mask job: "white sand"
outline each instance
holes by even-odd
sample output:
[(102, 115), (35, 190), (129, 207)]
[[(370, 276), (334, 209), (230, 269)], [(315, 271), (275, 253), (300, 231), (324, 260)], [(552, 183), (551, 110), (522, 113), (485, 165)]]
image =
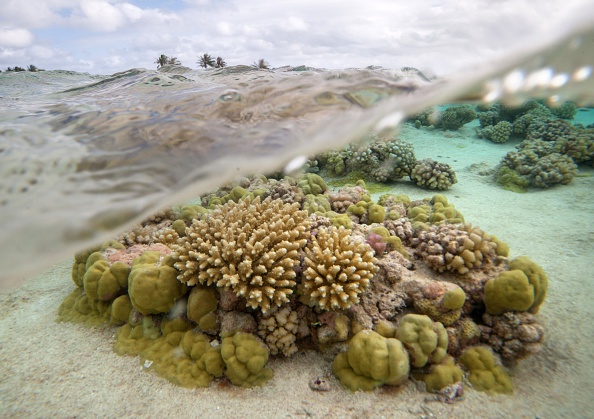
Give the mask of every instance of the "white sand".
[[(247, 390), (217, 386), (206, 389), (186, 390), (177, 387), (151, 373), (144, 372), (137, 358), (118, 356), (111, 351), (113, 329), (99, 330), (55, 322), (57, 307), (74, 287), (70, 279), (70, 260), (29, 281), (18, 289), (0, 294), (0, 417), (177, 417), (316, 417), (339, 418), (351, 417), (478, 418), (582, 418), (594, 416), (594, 321), (594, 278), (591, 265), (594, 254), (594, 170), (583, 168), (579, 173), (591, 176), (576, 178), (572, 185), (516, 195), (493, 185), (490, 178), (467, 168), (473, 163), (497, 164), (513, 144), (496, 145), (473, 137), (472, 125), (451, 133), (405, 129), (402, 138), (414, 143), (417, 158), (430, 157), (450, 164), (457, 172), (459, 183), (446, 194), (469, 221), (510, 244), (511, 256), (527, 255), (544, 268), (550, 277), (549, 295), (538, 316), (546, 329), (546, 339), (542, 353), (520, 363), (512, 372), (516, 389), (515, 395), (493, 397), (467, 389), (464, 400), (451, 405), (426, 400), (429, 395), (418, 390), (412, 381), (396, 389), (384, 388), (371, 393), (352, 394), (341, 388), (330, 373), (330, 360), (315, 352), (300, 352), (291, 359), (271, 360), (275, 378), (262, 389)], [(326, 375), (331, 378), (332, 390), (324, 393), (311, 391), (308, 386), (309, 379)], [(415, 198), (433, 195), (403, 182), (396, 185), (394, 192), (407, 194)]]

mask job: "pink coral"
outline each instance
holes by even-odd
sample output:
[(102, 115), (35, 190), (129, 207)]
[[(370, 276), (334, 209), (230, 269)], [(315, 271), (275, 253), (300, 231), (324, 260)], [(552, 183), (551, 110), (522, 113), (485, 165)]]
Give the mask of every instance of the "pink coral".
[(371, 247), (375, 252), (376, 255), (381, 255), (385, 253), (387, 246), (387, 245), (384, 241), (381, 235), (374, 233), (370, 233), (367, 237), (366, 241)]

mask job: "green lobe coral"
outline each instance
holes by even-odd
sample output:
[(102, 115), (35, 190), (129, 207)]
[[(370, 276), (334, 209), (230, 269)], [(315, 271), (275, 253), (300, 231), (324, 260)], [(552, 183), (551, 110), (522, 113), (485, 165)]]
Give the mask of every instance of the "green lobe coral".
[(426, 384), (427, 391), (432, 392), (437, 392), (445, 388), (462, 380), (463, 372), (454, 362), (453, 358), (448, 356), (446, 359), (439, 364), (432, 365), (428, 373), (413, 373), (413, 378), (422, 381)]
[(91, 300), (109, 301), (113, 299), (124, 292), (128, 285), (128, 277), (130, 269), (124, 262), (117, 262), (110, 264), (108, 260), (102, 257), (98, 259), (95, 256), (96, 261), (89, 266), (83, 277), (83, 285), (86, 293)]
[(472, 347), (465, 350), (461, 356), (460, 361), (469, 372), (468, 379), (475, 389), (491, 393), (509, 394), (513, 394), (513, 385), (511, 379), (503, 367), (496, 365), (495, 358), (491, 350), (485, 347)]
[(197, 285), (192, 288), (192, 289), (189, 295), (186, 311), (188, 319), (189, 319), (197, 323), (201, 330), (207, 333), (216, 333), (219, 325), (215, 311), (218, 306), (218, 302), (216, 290), (214, 288)]
[(363, 330), (355, 335), (349, 343), (347, 351), (338, 354), (333, 363), (333, 371), (343, 385), (353, 391), (361, 390), (368, 391), (385, 384), (390, 385), (399, 385), (407, 379), (410, 369), (408, 354), (400, 341), (392, 338), (386, 338), (377, 333), (370, 330)]
[(441, 323), (432, 321), (427, 315), (407, 314), (399, 322), (396, 332), (396, 338), (400, 340), (407, 348), (411, 356), (411, 363), (413, 367), (420, 368), (424, 366), (429, 362), (438, 363), (444, 359), (447, 353), (448, 341), (448, 336), (444, 327)]
[(490, 314), (495, 315), (500, 315), (509, 311), (525, 311), (529, 309), (534, 302), (534, 288), (530, 283), (526, 275), (520, 270), (513, 270), (511, 271), (505, 271), (495, 278), (490, 279), (485, 285), (484, 292), (484, 299), (486, 311)]
[(510, 270), (521, 270), (527, 277), (534, 290), (534, 301), (528, 311), (533, 314), (538, 313), (540, 306), (544, 301), (548, 287), (548, 279), (543, 269), (538, 265), (532, 261), (526, 256), (520, 256), (511, 261), (509, 267)]
[(138, 326), (125, 325), (117, 332), (114, 350), (120, 354), (139, 355), (144, 367), (155, 371), (159, 375), (177, 385), (188, 388), (207, 387), (214, 377), (222, 376), (224, 367), (220, 346), (212, 346), (209, 339), (206, 335), (189, 330), (191, 325), (182, 319), (178, 318), (163, 323), (157, 334), (153, 334), (151, 330)]
[(259, 341), (256, 337), (248, 333), (241, 332), (223, 338), (221, 350), (221, 354), (226, 366), (225, 374), (234, 385), (242, 387), (251, 387), (263, 385), (272, 378), (273, 374), (272, 370), (266, 367), (268, 360), (269, 354), (264, 344)]
[(186, 286), (177, 280), (178, 271), (173, 267), (174, 259), (170, 256), (163, 257), (159, 252), (145, 252), (134, 260), (129, 278), (129, 295), (133, 306), (142, 314), (153, 314), (169, 312), (177, 299), (183, 295), (186, 291)]

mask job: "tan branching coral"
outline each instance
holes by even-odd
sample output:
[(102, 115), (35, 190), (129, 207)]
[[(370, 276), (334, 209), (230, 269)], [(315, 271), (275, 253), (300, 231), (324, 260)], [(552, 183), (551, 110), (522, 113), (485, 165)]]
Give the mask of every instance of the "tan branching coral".
[(306, 211), (300, 211), (298, 203), (286, 204), (279, 200), (267, 199), (263, 201), (258, 197), (254, 199), (248, 197), (236, 203), (232, 201), (218, 207), (200, 220), (194, 220), (191, 226), (187, 228), (186, 236), (180, 239), (174, 247), (175, 267), (180, 271), (179, 280), (189, 285), (199, 284), (208, 285), (215, 284), (219, 287), (231, 290), (238, 296), (245, 298), (249, 307), (261, 309), (263, 313), (269, 310), (272, 304), (279, 306), (289, 301), (288, 296), (293, 293), (296, 274), (294, 269), (300, 262), (300, 250), (305, 246), (309, 225)]
[(303, 293), (312, 301), (325, 310), (346, 308), (359, 302), (359, 294), (367, 289), (371, 279), (378, 272), (377, 260), (371, 247), (361, 239), (352, 235), (349, 229), (330, 227), (320, 227), (316, 236), (312, 238), (305, 250), (306, 255), (304, 261), (306, 268), (304, 272)]
[(163, 244), (167, 246), (172, 246), (177, 243), (177, 241), (179, 238), (179, 234), (171, 227), (166, 227), (156, 232), (153, 238), (154, 242)]

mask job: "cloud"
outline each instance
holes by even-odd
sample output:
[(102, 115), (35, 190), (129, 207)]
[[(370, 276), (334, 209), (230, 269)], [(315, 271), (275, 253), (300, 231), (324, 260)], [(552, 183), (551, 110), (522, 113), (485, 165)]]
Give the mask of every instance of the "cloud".
[(34, 35), (29, 30), (20, 28), (8, 28), (0, 28), (0, 47), (9, 48), (23, 48), (31, 45), (34, 39)]
[(83, 25), (91, 30), (108, 32), (117, 30), (127, 23), (129, 19), (123, 9), (127, 4), (120, 5), (115, 5), (105, 0), (81, 0), (79, 7), (80, 8), (72, 17), (73, 24)]

